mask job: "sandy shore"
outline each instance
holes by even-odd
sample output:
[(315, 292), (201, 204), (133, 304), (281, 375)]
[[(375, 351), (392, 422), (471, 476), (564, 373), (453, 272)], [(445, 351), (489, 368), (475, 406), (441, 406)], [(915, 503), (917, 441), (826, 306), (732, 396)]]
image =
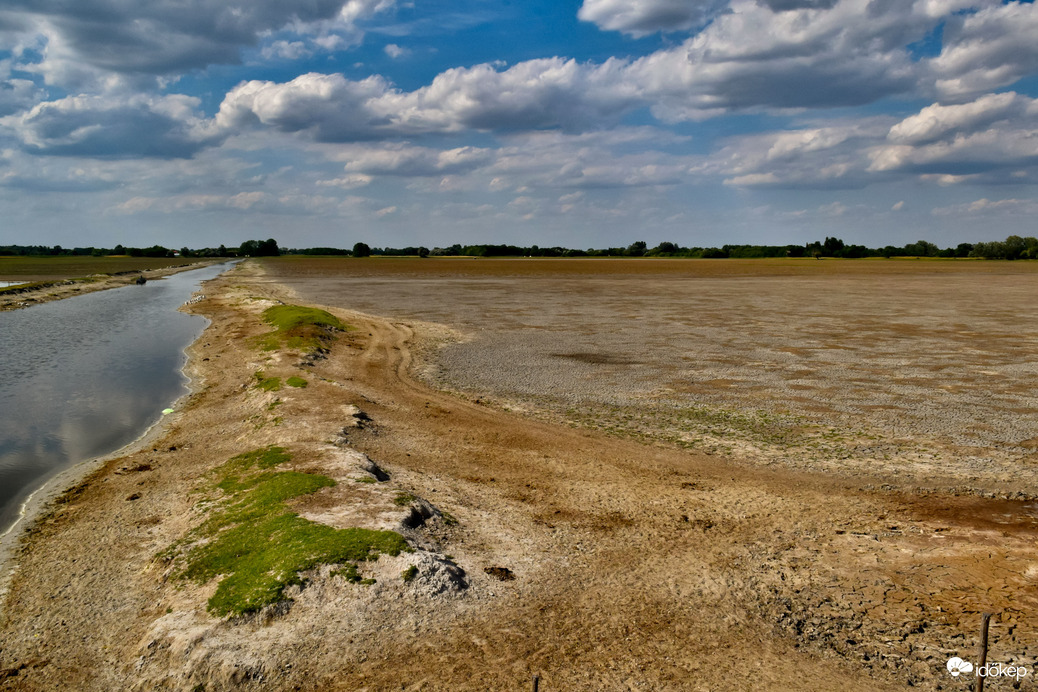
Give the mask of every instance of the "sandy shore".
[[(303, 365), (298, 354), (260, 351), (254, 339), (268, 330), (258, 317), (266, 306), (298, 299), (250, 266), (206, 285), (207, 298), (189, 306), (213, 322), (190, 350), (194, 392), (167, 422), (161, 440), (105, 464), (55, 500), (25, 535), (0, 621), (0, 689), (285, 689), (522, 689), (537, 672), (545, 689), (861, 689), (952, 689), (944, 663), (952, 655), (971, 656), (981, 611), (995, 612), (990, 660), (1034, 666), (1038, 635), (1028, 615), (1038, 604), (1033, 584), (1036, 520), (1024, 503), (870, 489), (867, 479), (732, 464), (722, 457), (524, 418), (470, 398), (436, 391), (417, 380), (414, 353), (446, 336), (442, 327), (383, 319), (332, 307), (332, 312), (356, 327), (336, 341), (327, 357)], [(324, 473), (339, 483), (295, 503), (299, 515), (334, 526), (396, 527), (416, 551), (363, 564), (371, 587), (348, 583), (325, 565), (307, 572), (288, 605), (240, 619), (220, 620), (205, 611), (216, 584), (179, 581), (161, 555), (206, 517), (197, 492), (213, 469), (238, 453), (273, 444), (292, 450), (294, 469)], [(306, 378), (308, 387), (266, 391), (256, 386), (258, 370), (269, 376)], [(412, 527), (399, 496), (424, 499), (436, 512)], [(368, 458), (388, 472), (387, 482), (360, 482)], [(465, 576), (448, 579), (445, 565), (457, 565)], [(413, 565), (416, 579), (400, 578)]]

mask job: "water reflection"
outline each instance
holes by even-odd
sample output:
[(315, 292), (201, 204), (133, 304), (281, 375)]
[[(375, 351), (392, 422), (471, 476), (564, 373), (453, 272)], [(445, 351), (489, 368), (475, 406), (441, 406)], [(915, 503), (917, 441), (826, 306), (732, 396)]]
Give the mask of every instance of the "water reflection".
[(186, 360), (183, 350), (205, 327), (204, 319), (176, 311), (204, 281), (227, 269), (220, 265), (174, 275), (139, 286), (131, 286), (88, 294), (12, 312), (0, 313), (0, 534), (16, 519), (19, 505), (33, 491), (58, 472), (84, 460), (107, 454), (129, 443), (160, 418), (163, 409), (186, 392), (187, 378), (180, 372)]

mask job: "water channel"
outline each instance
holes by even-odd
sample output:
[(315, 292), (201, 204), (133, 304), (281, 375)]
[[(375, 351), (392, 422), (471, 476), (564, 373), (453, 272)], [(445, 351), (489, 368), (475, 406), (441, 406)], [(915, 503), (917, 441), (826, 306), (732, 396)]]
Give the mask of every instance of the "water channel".
[(17, 521), (23, 502), (51, 478), (78, 463), (111, 453), (141, 437), (177, 399), (187, 393), (188, 378), (181, 372), (187, 360), (184, 350), (207, 326), (204, 318), (177, 311), (203, 283), (229, 268), (223, 264), (177, 273), (164, 279), (92, 293), (0, 314), (0, 536)]

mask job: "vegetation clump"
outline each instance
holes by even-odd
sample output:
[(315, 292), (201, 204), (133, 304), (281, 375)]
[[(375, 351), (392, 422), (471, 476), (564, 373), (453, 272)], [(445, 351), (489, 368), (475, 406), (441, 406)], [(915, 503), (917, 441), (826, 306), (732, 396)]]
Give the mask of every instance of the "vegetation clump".
[(266, 377), (262, 371), (257, 371), (255, 375), (257, 382), (256, 386), (264, 391), (272, 392), (279, 391), (282, 385), (280, 377)]
[(270, 446), (234, 457), (213, 471), (212, 502), (208, 518), (182, 541), (168, 550), (167, 557), (181, 560), (184, 564), (175, 577), (204, 583), (214, 578), (221, 578), (215, 593), (208, 601), (208, 611), (216, 616), (241, 615), (283, 600), (286, 587), (302, 582), (300, 573), (321, 564), (341, 564), (347, 579), (356, 573), (356, 562), (376, 559), (382, 553), (393, 555), (412, 550), (399, 533), (356, 528), (337, 529), (302, 518), (286, 505), (286, 501), (335, 485), (335, 480), (322, 475), (292, 471), (275, 471), (275, 467), (290, 460), (291, 456), (282, 447)]
[(400, 492), (394, 497), (394, 504), (402, 507), (407, 506), (416, 501), (417, 497), (410, 493)]
[(286, 384), (291, 387), (298, 388), (304, 388), (308, 386), (308, 381), (305, 379), (297, 376), (293, 376), (286, 379)]
[(407, 569), (403, 570), (401, 574), (402, 579), (406, 584), (414, 580), (418, 573), (418, 568), (414, 565), (410, 565)]
[(308, 352), (325, 350), (325, 344), (335, 338), (335, 333), (349, 330), (348, 325), (326, 311), (314, 308), (291, 305), (277, 305), (266, 309), (262, 314), (263, 320), (274, 327), (274, 332), (265, 336), (259, 344), (266, 350), (275, 350), (281, 346)]

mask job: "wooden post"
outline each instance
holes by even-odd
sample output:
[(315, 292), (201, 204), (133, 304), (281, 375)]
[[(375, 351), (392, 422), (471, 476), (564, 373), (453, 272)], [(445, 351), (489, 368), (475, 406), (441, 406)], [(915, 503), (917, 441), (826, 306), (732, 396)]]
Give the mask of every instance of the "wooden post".
[(984, 688), (984, 676), (980, 673), (986, 665), (987, 654), (988, 650), (988, 642), (989, 622), (992, 614), (984, 612), (982, 616), (981, 643), (980, 656), (979, 663), (976, 669), (976, 692), (983, 692)]
[(539, 682), (540, 680), (539, 675), (535, 674), (532, 679), (532, 692), (539, 692)]

